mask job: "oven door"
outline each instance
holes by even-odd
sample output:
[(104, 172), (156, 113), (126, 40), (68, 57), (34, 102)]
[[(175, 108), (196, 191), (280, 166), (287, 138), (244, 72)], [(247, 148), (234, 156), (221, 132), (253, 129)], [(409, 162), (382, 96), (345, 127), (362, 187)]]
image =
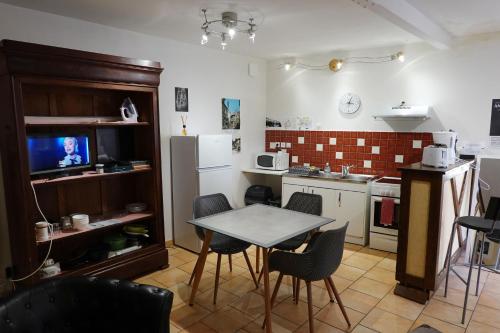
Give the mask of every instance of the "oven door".
[(394, 235), (397, 236), (398, 232), (400, 213), (400, 199), (394, 198), (395, 203), (394, 210), (394, 220), (392, 225), (384, 225), (380, 223), (381, 217), (381, 211), (382, 201), (383, 197), (377, 196), (371, 196), (371, 208), (370, 227), (370, 231), (373, 232), (390, 235)]

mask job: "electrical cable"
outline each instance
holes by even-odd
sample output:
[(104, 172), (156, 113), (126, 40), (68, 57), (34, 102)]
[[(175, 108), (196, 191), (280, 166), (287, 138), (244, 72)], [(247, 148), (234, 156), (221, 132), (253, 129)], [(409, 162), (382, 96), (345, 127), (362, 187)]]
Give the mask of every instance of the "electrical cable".
[(53, 240), (53, 224), (49, 223), (42, 211), (39, 204), (36, 193), (35, 189), (32, 182), (30, 182), (31, 187), (33, 192), (36, 206), (44, 221), (47, 222), (48, 226), (49, 234), (50, 241), (48, 250), (46, 255), (43, 261), (37, 269), (31, 273), (23, 277), (15, 279), (8, 279), (12, 282), (14, 289), (15, 287), (15, 282), (19, 282), (27, 279), (33, 276), (37, 273), (43, 268), (45, 264), (48, 259), (51, 252)]

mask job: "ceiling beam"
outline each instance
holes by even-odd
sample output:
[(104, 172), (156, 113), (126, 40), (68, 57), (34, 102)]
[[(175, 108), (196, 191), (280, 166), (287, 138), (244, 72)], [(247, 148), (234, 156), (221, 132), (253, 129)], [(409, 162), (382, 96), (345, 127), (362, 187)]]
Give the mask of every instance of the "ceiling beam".
[(352, 0), (361, 6), (370, 10), (408, 32), (418, 37), (439, 49), (447, 49), (451, 47), (453, 37), (444, 29), (405, 0)]

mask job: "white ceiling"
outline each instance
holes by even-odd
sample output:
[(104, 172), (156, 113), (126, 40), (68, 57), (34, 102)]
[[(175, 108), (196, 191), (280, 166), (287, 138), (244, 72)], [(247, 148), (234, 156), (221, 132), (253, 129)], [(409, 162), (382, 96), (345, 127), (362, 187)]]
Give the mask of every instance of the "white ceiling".
[[(199, 45), (200, 41), (202, 19), (200, 15), (200, 8), (208, 8), (218, 13), (230, 8), (240, 13), (258, 13), (262, 22), (258, 27), (255, 44), (251, 45), (245, 36), (240, 36), (229, 43), (227, 51), (269, 59), (291, 56), (299, 56), (336, 51), (405, 44), (420, 41), (418, 37), (402, 29), (375, 13), (355, 3), (368, 0), (241, 0), (221, 1), (199, 0), (0, 0), (5, 3), (80, 19), (105, 25), (172, 39)], [(406, 0), (412, 5), (454, 36), (468, 36), (473, 34), (500, 31), (500, 0)], [(219, 48), (219, 42), (211, 41), (207, 47)]]
[[(235, 7), (238, 12), (258, 10), (263, 18), (263, 23), (258, 28), (255, 44), (251, 45), (246, 37), (237, 38), (229, 43), (226, 51), (266, 58), (272, 58), (330, 52), (336, 50), (344, 50), (403, 44), (418, 41), (418, 38), (410, 34), (368, 10), (361, 7), (349, 0), (235, 0), (229, 1), (185, 0), (30, 0), (0, 0), (5, 3), (80, 19), (115, 27), (178, 40), (199, 45), (200, 41), (202, 20), (200, 16), (200, 9), (207, 6), (218, 10)], [(207, 46), (219, 48), (219, 43), (212, 42)]]
[(406, 0), (411, 4), (446, 30), (452, 35), (458, 37), (463, 37), (477, 34), (495, 32), (500, 31), (500, 0)]

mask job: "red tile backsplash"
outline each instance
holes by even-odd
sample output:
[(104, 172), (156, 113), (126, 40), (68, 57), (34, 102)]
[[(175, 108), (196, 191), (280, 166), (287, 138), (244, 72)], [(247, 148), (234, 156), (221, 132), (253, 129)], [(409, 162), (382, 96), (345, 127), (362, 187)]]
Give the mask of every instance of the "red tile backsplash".
[[(421, 161), (423, 147), (432, 144), (432, 133), (396, 132), (366, 132), (344, 131), (300, 131), (267, 129), (266, 134), (266, 152), (274, 152), (284, 148), (290, 155), (290, 165), (302, 165), (306, 163), (323, 169), (326, 163), (330, 163), (332, 171), (340, 173), (341, 165), (353, 165), (351, 173), (375, 174), (389, 176), (400, 176), (397, 168), (403, 165)], [(420, 148), (413, 148), (414, 140), (420, 141)], [(364, 139), (364, 146), (358, 146), (358, 139)], [(323, 144), (322, 151), (317, 151), (317, 144)], [(335, 138), (337, 143), (330, 145), (330, 138)], [(299, 144), (299, 137), (304, 137), (304, 144)], [(400, 159), (400, 154), (403, 159), (402, 163), (396, 161), (397, 155)], [(271, 148), (272, 143), (278, 144), (278, 148)], [(373, 147), (379, 147), (379, 154), (376, 153), (376, 148), (372, 151)], [(293, 158), (297, 158), (297, 162), (293, 162)]]

